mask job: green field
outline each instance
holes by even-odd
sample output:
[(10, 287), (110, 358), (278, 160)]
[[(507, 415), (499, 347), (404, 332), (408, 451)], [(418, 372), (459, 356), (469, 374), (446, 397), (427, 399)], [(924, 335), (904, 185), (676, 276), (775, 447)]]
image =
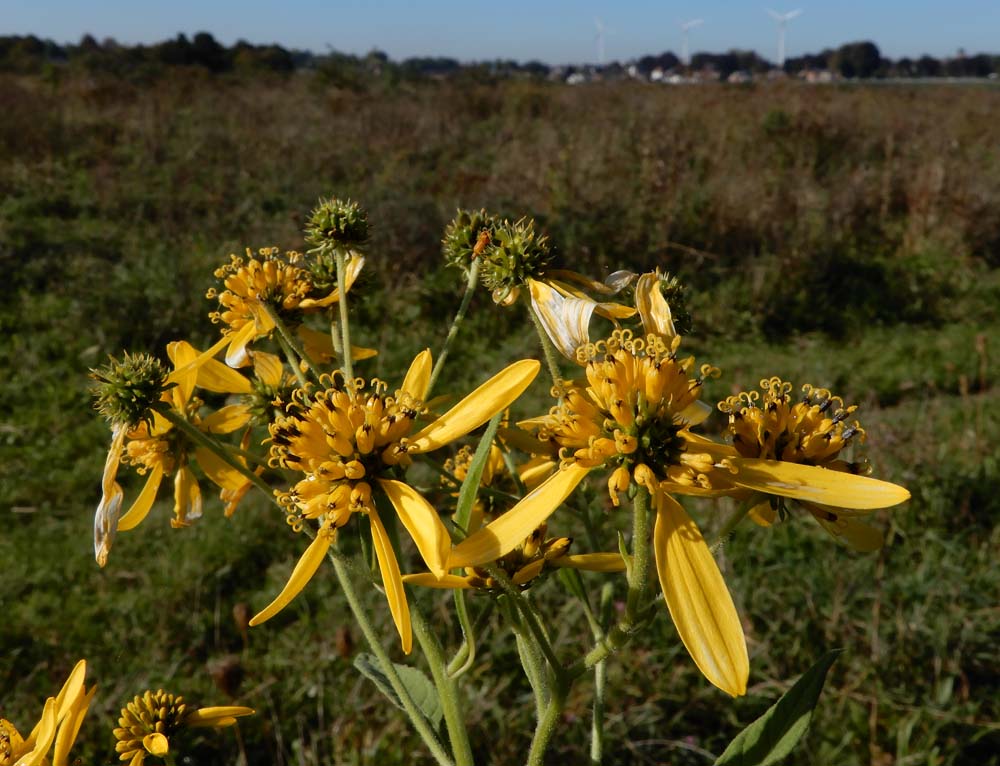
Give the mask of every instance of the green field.
[[(136, 693), (161, 686), (204, 705), (243, 703), (259, 711), (238, 728), (189, 739), (188, 763), (308, 764), (431, 763), (404, 720), (350, 664), (361, 641), (333, 578), (317, 577), (291, 607), (265, 626), (241, 632), (233, 609), (261, 609), (283, 584), (302, 547), (260, 497), (227, 521), (214, 501), (196, 527), (173, 531), (166, 497), (140, 529), (120, 537), (107, 569), (93, 563), (92, 526), (109, 435), (90, 403), (87, 372), (124, 348), (162, 354), (165, 343), (182, 337), (204, 347), (216, 330), (208, 320), (213, 269), (246, 247), (302, 248), (303, 220), (320, 196), (352, 197), (366, 206), (373, 225), (371, 256), (352, 298), (358, 342), (380, 349), (363, 374), (397, 381), (417, 349), (439, 347), (463, 285), (439, 255), (442, 232), (458, 206), (534, 218), (549, 235), (564, 266), (598, 277), (620, 268), (670, 270), (688, 285), (694, 326), (685, 346), (724, 371), (704, 398), (713, 402), (773, 374), (827, 388), (858, 405), (876, 475), (909, 487), (913, 501), (876, 517), (889, 542), (878, 554), (854, 554), (799, 518), (768, 531), (743, 525), (717, 555), (744, 622), (751, 658), (750, 692), (735, 702), (706, 683), (690, 661), (666, 613), (608, 667), (608, 764), (705, 764), (829, 648), (842, 647), (807, 736), (788, 764), (1000, 764), (1000, 574), (996, 565), (1000, 542), (1000, 417), (1000, 90), (975, 87), (707, 87), (672, 89), (628, 84), (576, 87), (530, 83), (413, 83), (342, 89), (317, 76), (248, 80), (181, 71), (146, 84), (89, 76), (0, 78), (0, 512), (6, 520), (0, 543), (0, 716), (30, 727), (77, 659), (86, 658), (98, 692), (73, 753), (83, 764), (113, 762), (117, 711)], [(495, 630), (466, 688), (477, 763), (522, 763), (532, 725), (531, 693), (506, 632)], [(515, 359), (539, 354), (520, 305), (501, 313), (483, 290), (476, 298), (440, 390), (464, 391)], [(586, 762), (590, 681), (579, 683), (551, 752), (554, 764)], [(414, 597), (456, 638), (446, 602), (422, 592)], [(561, 645), (586, 644), (587, 624), (567, 611)], [(544, 383), (537, 382), (519, 416), (548, 407)], [(542, 607), (561, 608), (552, 582), (535, 588)], [(378, 627), (395, 653), (394, 629), (386, 618)]]

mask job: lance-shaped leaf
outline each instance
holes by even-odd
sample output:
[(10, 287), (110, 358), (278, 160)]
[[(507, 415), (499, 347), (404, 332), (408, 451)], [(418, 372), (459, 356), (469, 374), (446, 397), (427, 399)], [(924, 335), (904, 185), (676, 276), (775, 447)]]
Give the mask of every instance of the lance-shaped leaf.
[(842, 651), (838, 649), (829, 652), (822, 657), (766, 712), (742, 731), (715, 762), (715, 766), (771, 766), (787, 756), (806, 731), (829, 669)]

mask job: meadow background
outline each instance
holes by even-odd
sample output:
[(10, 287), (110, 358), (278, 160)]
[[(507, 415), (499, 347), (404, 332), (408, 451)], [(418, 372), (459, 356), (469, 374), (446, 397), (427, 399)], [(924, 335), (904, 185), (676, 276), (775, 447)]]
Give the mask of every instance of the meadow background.
[[(166, 342), (184, 337), (205, 346), (214, 333), (204, 295), (215, 267), (246, 247), (302, 248), (302, 220), (320, 196), (353, 197), (370, 210), (372, 253), (352, 306), (359, 340), (382, 351), (363, 371), (395, 382), (416, 350), (440, 345), (461, 288), (459, 275), (441, 264), (440, 234), (458, 206), (535, 217), (559, 251), (563, 265), (598, 276), (618, 268), (671, 270), (689, 285), (695, 328), (686, 346), (724, 371), (706, 396), (711, 402), (774, 374), (832, 389), (860, 407), (877, 476), (909, 486), (912, 502), (876, 517), (889, 541), (878, 555), (854, 554), (801, 518), (770, 531), (741, 526), (719, 557), (745, 625), (751, 656), (751, 690), (736, 702), (704, 682), (680, 645), (665, 610), (647, 635), (609, 663), (609, 764), (704, 764), (826, 650), (842, 646), (808, 736), (789, 764), (1000, 764), (999, 442), (1000, 438), (1000, 90), (988, 86), (800, 85), (661, 87), (624, 83), (582, 86), (489, 80), (347, 83), (320, 74), (227, 76), (177, 69), (168, 75), (133, 81), (97, 74), (0, 75), (0, 562), (0, 714), (29, 729), (76, 660), (84, 656), (99, 690), (73, 755), (85, 764), (114, 762), (111, 731), (119, 708), (137, 692), (162, 686), (199, 704), (247, 703), (259, 711), (234, 730), (188, 738), (185, 763), (395, 764), (428, 762), (400, 715), (350, 665), (357, 636), (331, 577), (319, 576), (281, 617), (246, 633), (235, 616), (268, 603), (301, 552), (301, 542), (259, 498), (225, 521), (215, 500), (193, 529), (170, 530), (166, 500), (137, 531), (120, 536), (106, 570), (93, 563), (91, 528), (110, 431), (90, 407), (87, 372), (124, 348), (161, 353)], [(470, 711), (479, 763), (522, 763), (533, 708), (512, 644), (497, 630), (471, 680)], [(476, 384), (514, 358), (538, 353), (520, 309), (501, 313), (480, 293), (440, 390)], [(587, 752), (589, 682), (583, 681), (553, 748), (552, 762), (581, 763)], [(567, 613), (565, 646), (586, 639), (584, 622)], [(454, 635), (445, 607), (426, 593), (416, 595)], [(530, 393), (532, 407), (549, 406), (541, 383)], [(542, 602), (557, 605), (550, 582), (539, 587)]]

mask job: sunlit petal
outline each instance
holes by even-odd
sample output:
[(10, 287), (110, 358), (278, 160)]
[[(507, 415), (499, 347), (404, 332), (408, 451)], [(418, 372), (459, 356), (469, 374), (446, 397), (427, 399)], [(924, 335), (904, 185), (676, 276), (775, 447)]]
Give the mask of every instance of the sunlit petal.
[(713, 407), (700, 400), (696, 400), (678, 414), (678, 417), (689, 426), (697, 425), (703, 422), (710, 416), (713, 411)]
[(406, 584), (442, 589), (467, 589), (472, 588), (468, 578), (458, 575), (446, 574), (439, 577), (429, 572), (423, 573), (408, 574), (402, 576), (402, 581)]
[(235, 368), (246, 366), (251, 362), (246, 346), (256, 337), (258, 327), (255, 322), (248, 322), (239, 330), (225, 337), (228, 346), (225, 357), (225, 361), (228, 366)]
[(699, 668), (709, 681), (732, 696), (745, 695), (749, 669), (746, 644), (741, 624), (730, 594), (716, 563), (696, 524), (676, 500), (662, 492), (655, 495), (656, 516), (653, 541), (657, 573), (668, 608), (682, 641)]
[(92, 699), (97, 690), (96, 686), (86, 693), (81, 688), (78, 696), (58, 728), (52, 759), (52, 766), (67, 766), (69, 751), (75, 741)]
[(169, 751), (169, 742), (166, 736), (158, 732), (154, 732), (143, 737), (142, 742), (145, 749), (153, 755), (160, 757), (166, 755)]
[(589, 342), (589, 322), (598, 304), (591, 299), (565, 296), (543, 282), (528, 279), (532, 307), (547, 335), (559, 351), (567, 358), (576, 361), (576, 349)]
[(240, 428), (249, 422), (251, 415), (247, 406), (242, 404), (226, 405), (202, 419), (200, 426), (202, 430), (211, 433), (230, 433)]
[(574, 464), (559, 471), (528, 494), (513, 507), (488, 525), (469, 537), (452, 550), (447, 562), (448, 569), (479, 565), (495, 561), (518, 545), (557, 509), (588, 473), (589, 469)]
[(198, 387), (209, 391), (221, 393), (233, 393), (248, 394), (252, 392), (252, 387), (248, 379), (230, 367), (214, 359), (205, 359), (197, 369), (196, 383)]
[(531, 383), (540, 369), (540, 363), (536, 360), (521, 360), (509, 366), (468, 395), (445, 414), (413, 436), (408, 445), (408, 452), (421, 453), (436, 449), (473, 430), (510, 405)]
[(256, 711), (252, 708), (241, 706), (216, 706), (200, 708), (187, 714), (184, 720), (185, 727), (216, 727), (232, 725), (236, 718), (255, 714)]
[(292, 601), (301, 591), (313, 576), (322, 562), (333, 540), (333, 534), (330, 530), (321, 529), (316, 538), (312, 541), (295, 566), (285, 586), (275, 599), (266, 607), (249, 621), (250, 626), (259, 625), (273, 617)]
[(649, 272), (640, 276), (636, 284), (635, 293), (635, 302), (641, 318), (644, 330), (648, 333), (653, 333), (666, 338), (673, 338), (676, 334), (671, 311), (669, 306), (661, 291), (659, 275), (655, 272)]
[(151, 509), (156, 497), (164, 472), (162, 464), (155, 464), (144, 485), (143, 489), (130, 508), (120, 519), (117, 526), (117, 531), (127, 531), (134, 528), (145, 519)]
[(233, 491), (243, 489), (248, 481), (245, 475), (222, 459), (209, 449), (200, 447), (195, 450), (195, 458), (201, 468), (209, 479), (222, 489)]
[(202, 516), (202, 497), (200, 487), (194, 474), (190, 467), (186, 465), (178, 469), (174, 478), (174, 497), (175, 501), (174, 510), (175, 518), (171, 520), (171, 526), (175, 528), (187, 526)]
[(52, 745), (56, 732), (56, 726), (58, 721), (56, 700), (50, 697), (46, 701), (41, 719), (25, 742), (31, 744), (32, 750), (16, 762), (15, 766), (39, 766), (44, 760)]
[(731, 458), (727, 462), (736, 471), (730, 479), (734, 484), (761, 492), (782, 496), (804, 501), (851, 509), (875, 509), (893, 506), (910, 499), (910, 493), (903, 487), (884, 481), (864, 476), (812, 466), (780, 461), (745, 458)]
[(281, 383), (284, 371), (283, 362), (279, 356), (267, 352), (259, 351), (255, 351), (253, 355), (253, 363), (255, 375), (266, 385), (272, 388), (278, 387)]
[[(198, 368), (195, 363), (199, 356), (197, 351), (188, 341), (175, 341), (167, 344), (167, 354), (175, 369), (175, 374), (167, 378), (176, 384), (174, 388), (168, 390), (173, 400), (175, 408), (180, 411), (184, 410), (194, 391), (198, 374)], [(187, 370), (185, 374), (179, 373), (181, 369)]]
[(396, 511), (399, 518), (415, 543), (429, 569), (435, 574), (444, 574), (446, 562), (451, 545), (451, 538), (438, 513), (422, 495), (409, 485), (395, 480), (379, 479), (379, 484), (390, 500)]
[(548, 562), (552, 567), (566, 567), (598, 572), (612, 573), (626, 571), (626, 564), (620, 553), (589, 553), (583, 554), (566, 555), (555, 558)]
[(401, 390), (416, 399), (422, 401), (426, 398), (432, 367), (432, 356), (429, 349), (424, 349), (413, 360), (404, 379)]
[(412, 649), (412, 630), (408, 604), (398, 563), (390, 541), (377, 513), (373, 509), (369, 514), (371, 525), (373, 542), (390, 611), (400, 637), (404, 653), (409, 654)]

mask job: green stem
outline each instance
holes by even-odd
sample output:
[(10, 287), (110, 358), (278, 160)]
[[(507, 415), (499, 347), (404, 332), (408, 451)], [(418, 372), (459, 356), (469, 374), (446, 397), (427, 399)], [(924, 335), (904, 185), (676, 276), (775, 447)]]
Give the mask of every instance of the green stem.
[(557, 352), (534, 309), (535, 308), (528, 303), (528, 313), (531, 320), (534, 325), (541, 344), (547, 367), (555, 390), (562, 391), (562, 380), (558, 362), (559, 357)]
[(347, 289), (345, 284), (346, 276), (346, 257), (344, 252), (341, 248), (337, 248), (335, 255), (339, 296), (338, 302), (340, 315), (340, 325), (342, 344), (342, 369), (349, 384), (354, 380), (348, 313)]
[(486, 565), (485, 568), (489, 575), (501, 585), (501, 587), (522, 614), (524, 620), (557, 679), (562, 677), (563, 667), (540, 622), (518, 587), (513, 584), (505, 572), (495, 565)]
[(399, 699), (413, 726), (440, 766), (456, 766), (431, 726), (407, 690), (367, 616), (358, 593), (351, 579), (349, 565), (341, 554), (330, 550), (329, 557), (333, 563), (339, 583), (355, 619), (380, 665), (382, 670)]
[(505, 618), (515, 635), (517, 649), (525, 675), (532, 689), (536, 708), (536, 720), (540, 720), (551, 695), (551, 686), (546, 668), (544, 657), (539, 646), (530, 631), (526, 631), (521, 616), (512, 599), (505, 595), (499, 599)]
[(765, 500), (766, 496), (760, 493), (754, 493), (729, 516), (718, 533), (710, 544), (710, 548), (714, 550), (719, 545), (730, 535), (735, 528), (748, 514), (751, 509), (759, 503)]
[(289, 344), (284, 336), (279, 333), (278, 340), (288, 363), (294, 372), (302, 390), (307, 392), (309, 384), (300, 366), (300, 359), (296, 355), (293, 347)]
[(528, 766), (544, 766), (545, 752), (559, 722), (565, 706), (565, 693), (560, 689), (552, 694), (543, 714), (538, 720), (527, 759)]
[(594, 666), (595, 687), (592, 714), (590, 760), (591, 764), (596, 765), (601, 764), (603, 757), (604, 739), (603, 720), (605, 712), (605, 700), (607, 669), (606, 661), (602, 660)]
[[(603, 720), (605, 713), (605, 704), (607, 673), (607, 667), (605, 659), (594, 664), (594, 677), (595, 685), (592, 715), (590, 760), (592, 765), (596, 766), (603, 761), (604, 738)], [(605, 583), (601, 590), (600, 611), (603, 621), (605, 615), (610, 613), (613, 591), (611, 583)], [(592, 618), (591, 625), (595, 641), (600, 642), (604, 637), (603, 624), (608, 624)]]
[(308, 355), (299, 341), (289, 330), (274, 308), (269, 305), (265, 302), (263, 305), (269, 317), (275, 325), (280, 337), (308, 367), (318, 381), (320, 379), (321, 372), (313, 361)]
[(415, 604), (410, 604), (411, 622), (415, 635), (427, 661), (439, 696), (456, 766), (473, 766), (473, 758), (467, 730), (460, 703), (458, 687), (454, 679), (448, 674), (443, 651), (437, 636), (429, 628), (422, 614)]
[(259, 476), (238, 460), (226, 449), (216, 441), (201, 431), (173, 409), (165, 407), (156, 407), (157, 411), (175, 427), (181, 431), (194, 442), (210, 451), (240, 473), (261, 490), (274, 501), (273, 489)]
[(473, 257), (464, 293), (459, 307), (449, 329), (443, 346), (438, 356), (431, 373), (425, 398), (429, 400), (431, 391), (435, 385), (449, 353), (451, 345), (458, 333), (460, 327), (463, 322), (476, 287), (478, 283), (479, 259)]
[(633, 500), (633, 527), (631, 564), (627, 569), (628, 592), (624, 620), (634, 624), (648, 588), (650, 555), (650, 510), (649, 506), (650, 496), (648, 490), (640, 485)]

